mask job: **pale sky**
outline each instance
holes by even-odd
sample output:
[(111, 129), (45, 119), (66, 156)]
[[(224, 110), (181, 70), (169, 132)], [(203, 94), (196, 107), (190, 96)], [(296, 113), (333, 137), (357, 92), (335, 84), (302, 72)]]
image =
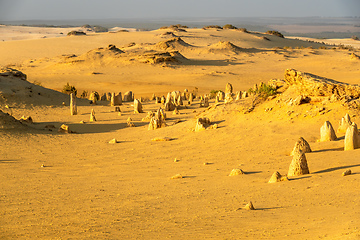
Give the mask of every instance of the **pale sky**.
[(121, 0), (0, 0), (0, 21), (23, 20), (54, 20), (95, 19), (126, 18), (149, 18), (214, 17), (306, 17), (310, 16), (331, 17), (354, 16), (360, 16), (360, 0), (129, 0), (125, 1)]

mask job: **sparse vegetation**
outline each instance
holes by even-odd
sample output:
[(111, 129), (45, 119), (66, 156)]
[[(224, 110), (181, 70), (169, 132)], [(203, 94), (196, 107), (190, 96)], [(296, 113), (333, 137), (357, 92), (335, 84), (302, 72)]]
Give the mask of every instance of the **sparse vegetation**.
[(277, 94), (277, 91), (275, 87), (266, 84), (262, 84), (257, 88), (259, 89), (254, 89), (250, 88), (247, 93), (254, 94), (265, 100), (266, 99), (269, 97)]
[(70, 95), (72, 93), (76, 94), (75, 95), (76, 97), (77, 93), (77, 88), (76, 90), (75, 86), (73, 86), (68, 83), (65, 85), (64, 86), (62, 92), (63, 93)]
[(270, 30), (265, 33), (267, 34), (274, 35), (279, 37), (284, 38), (283, 34), (280, 33), (280, 32), (272, 30)]
[(187, 28), (189, 27), (184, 25), (178, 24), (175, 25), (165, 26), (160, 27), (160, 29), (176, 29)]
[(248, 33), (248, 30), (245, 28), (237, 28), (237, 31), (244, 32), (244, 33)]
[(354, 35), (350, 38), (354, 40), (358, 40), (360, 39), (356, 36)]
[(203, 27), (204, 31), (206, 29), (222, 29), (222, 27), (217, 25), (211, 25), (207, 26), (205, 26)]
[(100, 26), (95, 26), (92, 28), (94, 32), (98, 33), (99, 32), (108, 32), (108, 28)]
[(71, 31), (69, 32), (68, 32), (67, 36), (73, 36), (86, 35), (86, 33), (81, 31)]
[(224, 29), (236, 29), (238, 28), (230, 24), (227, 24), (222, 27)]
[(211, 90), (210, 93), (210, 98), (213, 99), (215, 98), (219, 91), (220, 92), (222, 91), (220, 90)]

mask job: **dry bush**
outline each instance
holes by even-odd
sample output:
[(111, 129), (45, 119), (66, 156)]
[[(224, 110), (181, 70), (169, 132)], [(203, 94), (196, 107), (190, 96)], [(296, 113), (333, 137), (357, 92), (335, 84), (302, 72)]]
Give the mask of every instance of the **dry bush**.
[(270, 30), (265, 33), (267, 34), (274, 35), (279, 37), (284, 38), (283, 34), (280, 33), (280, 32), (272, 30)]

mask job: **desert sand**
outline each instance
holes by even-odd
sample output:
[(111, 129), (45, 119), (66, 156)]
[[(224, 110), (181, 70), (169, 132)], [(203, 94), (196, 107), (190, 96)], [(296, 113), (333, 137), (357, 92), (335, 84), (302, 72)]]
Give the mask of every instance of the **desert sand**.
[[(0, 65), (5, 73), (0, 74), (0, 239), (359, 239), (360, 205), (359, 185), (360, 173), (360, 149), (344, 151), (345, 132), (337, 132), (341, 119), (348, 113), (353, 123), (360, 124), (357, 86), (351, 86), (360, 82), (360, 52), (358, 48), (346, 49), (318, 43), (279, 37), (262, 33), (235, 30), (195, 29), (164, 29), (146, 32), (89, 33), (85, 36), (78, 36), (4, 41), (0, 43)], [(148, 131), (149, 120), (142, 120), (148, 113), (164, 106), (151, 100), (152, 95), (159, 97), (173, 91), (184, 92), (185, 88), (198, 97), (189, 105), (186, 100), (178, 109), (178, 114), (166, 110), (166, 127)], [(310, 174), (291, 176), (276, 183), (267, 183), (275, 171), (286, 177), (293, 158), (290, 154), (301, 136), (308, 142), (312, 151), (305, 154)], [(80, 96), (83, 91), (103, 93), (132, 91), (136, 99), (142, 98), (143, 113), (134, 113), (134, 102), (122, 102), (120, 115), (108, 101), (98, 101), (95, 105)], [(261, 87), (261, 83), (277, 85), (277, 94), (266, 99), (254, 94), (236, 101), (236, 91), (247, 91), (256, 85)], [(213, 90), (225, 91), (227, 82), (233, 85), (232, 101), (215, 103), (215, 98), (210, 98), (209, 107), (202, 107), (199, 97)], [(61, 92), (66, 82), (77, 88), (77, 115), (70, 115), (70, 96)], [(335, 141), (320, 141), (320, 128), (326, 120), (331, 122), (338, 136)], [(320, 81), (286, 83), (286, 73), (294, 73)], [(199, 117), (208, 119), (212, 122), (204, 131), (193, 131)], [(75, 133), (58, 133), (61, 124), (66, 124)], [(33, 123), (16, 121), (23, 116), (31, 116)], [(242, 169), (243, 174), (229, 176), (233, 169)], [(97, 121), (89, 122), (92, 109)], [(243, 208), (251, 202), (255, 210)], [(342, 176), (345, 170), (352, 170), (350, 175)], [(129, 117), (134, 126), (128, 127)]]

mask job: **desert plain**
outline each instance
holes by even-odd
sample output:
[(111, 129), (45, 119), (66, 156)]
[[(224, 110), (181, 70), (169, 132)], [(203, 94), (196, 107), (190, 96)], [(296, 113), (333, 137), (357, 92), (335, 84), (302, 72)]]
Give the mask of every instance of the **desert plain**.
[[(12, 38), (11, 29), (7, 29), (7, 38), (0, 42), (0, 118), (0, 239), (360, 239), (360, 211), (360, 149), (344, 151), (345, 131), (337, 131), (342, 118), (348, 113), (353, 123), (360, 124), (358, 85), (360, 78), (360, 53), (358, 41), (346, 39), (347, 45), (339, 45), (341, 41), (302, 40), (236, 29), (213, 29), (168, 28), (141, 32), (121, 30), (104, 33), (89, 33), (83, 36), (66, 36), (65, 29), (24, 29), (37, 36)], [(300, 137), (305, 138), (313, 151), (305, 154), (310, 174), (288, 176), (288, 180), (272, 183), (267, 183), (275, 171), (286, 177), (293, 157), (289, 155)], [(148, 111), (156, 112), (165, 105), (154, 102), (153, 95), (161, 97), (178, 90), (185, 97), (177, 111), (166, 111), (166, 126), (149, 131)], [(80, 94), (95, 91), (101, 96), (105, 93), (133, 91), (135, 99), (141, 99), (143, 113), (134, 113), (134, 101), (122, 102), (120, 115), (108, 100), (99, 100), (92, 103)], [(208, 106), (203, 106), (204, 96), (224, 90), (228, 82), (233, 88), (232, 100), (216, 100), (212, 94)], [(70, 115), (70, 96), (61, 92), (67, 83), (77, 88), (77, 115)], [(338, 138), (332, 141), (320, 141), (320, 128), (326, 121), (331, 122)], [(304, 83), (285, 81), (289, 70), (317, 80)], [(262, 83), (276, 87), (276, 93), (269, 96), (260, 96), (255, 90)], [(198, 117), (211, 120), (211, 126), (201, 131), (195, 131)], [(338, 92), (339, 85), (354, 89), (351, 95)], [(65, 123), (74, 133), (62, 133), (57, 130)], [(190, 104), (184, 92), (185, 88), (196, 97)], [(16, 121), (23, 116), (31, 116), (33, 123)], [(241, 169), (244, 174), (229, 176), (233, 169)], [(250, 200), (256, 210), (248, 210), (244, 208)], [(95, 111), (96, 121), (89, 122), (91, 110)], [(332, 89), (321, 89), (323, 79)], [(237, 99), (236, 92), (248, 92)], [(341, 175), (345, 170), (351, 170), (351, 175)], [(4, 31), (10, 26), (0, 26), (0, 31)], [(157, 138), (171, 141), (152, 141)], [(129, 117), (133, 126), (128, 128)], [(115, 138), (117, 143), (108, 143)]]

